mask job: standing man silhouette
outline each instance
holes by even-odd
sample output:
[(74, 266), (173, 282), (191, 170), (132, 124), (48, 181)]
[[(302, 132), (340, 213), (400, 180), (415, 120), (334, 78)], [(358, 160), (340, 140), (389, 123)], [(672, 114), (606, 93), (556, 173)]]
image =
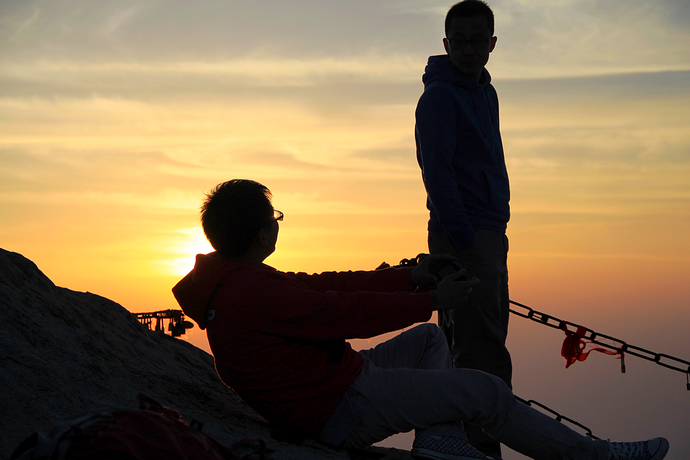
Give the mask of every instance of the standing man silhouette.
[[(505, 232), (509, 218), (509, 184), (499, 127), (497, 95), (485, 66), (496, 44), (493, 11), (482, 0), (465, 0), (454, 5), (447, 13), (443, 43), (447, 54), (429, 58), (423, 78), (425, 89), (417, 105), (415, 134), (418, 160), (427, 194), (427, 207), (430, 213), (428, 242), (431, 254), (448, 253), (457, 256), (469, 276), (479, 278), (480, 284), (471, 293), (468, 303), (448, 312), (439, 312), (439, 324), (446, 334), (455, 367), (481, 370), (499, 377), (511, 388), (512, 368), (510, 355), (505, 345), (508, 325), (509, 307), (507, 262), (508, 242)], [(468, 439), (475, 448), (494, 458), (500, 458), (500, 445), (474, 426), (466, 426)]]

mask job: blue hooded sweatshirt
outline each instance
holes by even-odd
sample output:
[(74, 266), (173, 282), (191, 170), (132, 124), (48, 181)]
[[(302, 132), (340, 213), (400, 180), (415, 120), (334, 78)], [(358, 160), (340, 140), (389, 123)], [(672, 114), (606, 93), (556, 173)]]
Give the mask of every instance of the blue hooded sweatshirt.
[(423, 78), (425, 89), (417, 105), (415, 136), (417, 148), (417, 156), (427, 193), (427, 207), (430, 212), (428, 231), (443, 231), (450, 236), (456, 249), (460, 251), (474, 244), (476, 229), (505, 232), (510, 215), (509, 204), (509, 183), (499, 129), (498, 102), (496, 91), (490, 83), (491, 77), (484, 68), (481, 83), (464, 75), (454, 67), (447, 55), (430, 56)]

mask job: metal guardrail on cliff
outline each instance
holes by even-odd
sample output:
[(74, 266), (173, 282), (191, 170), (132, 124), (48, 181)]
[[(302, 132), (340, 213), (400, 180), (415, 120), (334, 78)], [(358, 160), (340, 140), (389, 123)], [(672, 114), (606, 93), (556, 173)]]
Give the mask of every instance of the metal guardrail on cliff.
[[(653, 352), (643, 348), (629, 344), (622, 340), (600, 333), (588, 328), (569, 321), (563, 320), (542, 312), (537, 311), (526, 305), (510, 300), (512, 305), (522, 308), (525, 312), (509, 309), (511, 313), (555, 329), (559, 329), (565, 332), (566, 336), (562, 350), (562, 355), (568, 362), (566, 367), (577, 361), (584, 361), (589, 353), (585, 348), (588, 342), (605, 348), (595, 348), (591, 350), (619, 356), (621, 363), (621, 372), (626, 373), (625, 358), (626, 354), (650, 361), (669, 369), (684, 373), (686, 377), (686, 388), (690, 392), (690, 361), (671, 356), (667, 354)], [(423, 253), (412, 259), (402, 259), (397, 267), (411, 267), (417, 265)], [(378, 269), (390, 266), (384, 262)]]
[[(629, 344), (622, 340), (603, 334), (569, 321), (563, 320), (542, 312), (537, 311), (523, 304), (510, 300), (511, 304), (524, 310), (520, 311), (509, 309), (510, 313), (565, 332), (566, 336), (562, 347), (561, 354), (566, 360), (566, 368), (577, 361), (584, 361), (591, 350), (617, 356), (621, 359), (621, 372), (626, 373), (625, 358), (626, 354), (647, 360), (669, 369), (684, 373), (686, 377), (686, 388), (690, 392), (690, 361), (671, 356), (667, 354), (653, 352), (640, 347)], [(557, 421), (569, 423), (583, 430), (588, 437), (595, 439), (600, 439), (592, 434), (591, 430), (582, 424), (557, 412), (534, 400), (525, 400), (516, 396), (519, 401), (530, 406), (535, 406), (555, 417)], [(421, 254), (411, 259), (402, 259), (396, 267), (414, 267), (420, 260)], [(604, 348), (592, 348), (587, 352), (586, 348), (589, 342)], [(385, 261), (377, 269), (391, 267)]]
[[(595, 331), (591, 329), (572, 322), (559, 319), (555, 317), (535, 310), (527, 306), (511, 300), (512, 305), (522, 308), (526, 312), (519, 312), (510, 308), (511, 313), (547, 326), (564, 331), (568, 337), (572, 337), (580, 342), (584, 350), (585, 340), (605, 348), (605, 353), (621, 356), (621, 373), (626, 373), (625, 360), (626, 354), (653, 362), (663, 367), (686, 374), (686, 388), (690, 392), (690, 362), (664, 353), (656, 353), (640, 347), (629, 344), (624, 341)], [(575, 331), (570, 330), (572, 327)]]
[[(170, 309), (172, 310), (166, 310), (147, 313), (136, 313), (134, 314), (141, 323), (145, 325), (151, 330), (165, 333), (166, 329), (163, 324), (165, 320), (168, 320), (167, 331), (169, 331), (172, 337), (179, 337), (185, 334), (187, 329), (193, 328), (193, 323), (186, 321), (184, 313), (180, 310)], [(155, 321), (155, 328), (154, 325), (154, 319)]]

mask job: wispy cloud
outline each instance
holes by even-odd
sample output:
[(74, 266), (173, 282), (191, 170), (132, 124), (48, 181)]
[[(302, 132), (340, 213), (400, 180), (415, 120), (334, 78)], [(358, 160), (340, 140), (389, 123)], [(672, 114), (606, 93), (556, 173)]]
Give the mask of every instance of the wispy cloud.
[(536, 0), (495, 2), (498, 43), (490, 64), (503, 79), (518, 76), (522, 78), (597, 75), (617, 73), (690, 69), (690, 47), (685, 45), (690, 39), (690, 32), (677, 15), (688, 17), (688, 8), (673, 0), (652, 3), (640, 1), (621, 2), (592, 0), (555, 2)]
[(106, 36), (108, 36), (116, 32), (132, 20), (144, 7), (144, 5), (135, 5), (112, 13), (103, 25), (102, 33)]
[[(432, 2), (387, 1), (321, 5), (303, 1), (259, 3), (244, 3), (240, 9), (233, 3), (216, 0), (195, 4), (163, 0), (136, 6), (126, 2), (102, 4), (80, 0), (71, 3), (71, 8), (40, 0), (29, 8), (18, 2), (5, 5), (3, 26), (18, 33), (0, 40), (3, 51), (0, 62), (6, 63), (52, 61), (45, 69), (73, 72), (124, 72), (208, 74), (248, 77), (244, 84), (254, 80), (263, 86), (284, 78), (279, 84), (302, 85), (333, 75), (359, 79), (396, 81), (418, 78), (428, 55), (442, 53), (443, 19), (447, 6)], [(520, 1), (495, 0), (493, 4), (499, 41), (489, 66), (499, 78), (535, 78), (665, 70), (689, 70), (690, 57), (687, 2), (676, 0), (653, 2), (612, 0)]]
[(405, 55), (391, 56), (370, 55), (346, 58), (331, 57), (295, 59), (259, 57), (218, 61), (138, 62), (119, 62), (97, 63), (78, 61), (54, 61), (47, 58), (37, 62), (4, 64), (0, 70), (0, 78), (25, 80), (29, 82), (51, 81), (65, 83), (75, 80), (85, 82), (92, 78), (121, 79), (191, 77), (232, 79), (225, 84), (240, 84), (244, 86), (311, 86), (318, 83), (355, 82), (401, 82), (419, 81), (420, 62)]

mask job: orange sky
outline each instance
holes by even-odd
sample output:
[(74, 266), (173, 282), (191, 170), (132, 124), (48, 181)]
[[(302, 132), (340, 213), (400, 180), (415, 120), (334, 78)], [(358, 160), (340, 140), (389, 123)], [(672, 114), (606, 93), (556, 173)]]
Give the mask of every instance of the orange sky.
[[(281, 270), (306, 271), (370, 269), (427, 251), (425, 196), (414, 152), (414, 108), (422, 89), (420, 78), (428, 55), (442, 53), (442, 18), (449, 5), (432, 1), (307, 5), (302, 2), (273, 2), (268, 10), (211, 1), (190, 11), (190, 5), (167, 1), (142, 4), (122, 0), (103, 5), (82, 1), (67, 3), (42, 1), (3, 3), (0, 44), (0, 247), (31, 258), (57, 285), (107, 296), (136, 313), (177, 307), (169, 289), (192, 267), (194, 254), (210, 250), (199, 227), (198, 210), (205, 191), (230, 178), (251, 178), (273, 190), (275, 207), (284, 212), (277, 252), (266, 261)], [(502, 131), (511, 183), (513, 217), (508, 227), (511, 298), (647, 348), (689, 358), (690, 234), (690, 56), (687, 9), (682, 1), (525, 2), (495, 1), (498, 43), (488, 66), (500, 97)], [(565, 372), (558, 352), (562, 335), (514, 317), (509, 341), (516, 363), (516, 392), (570, 411), (613, 438), (669, 433), (682, 453), (690, 454), (690, 442), (679, 432), (690, 423), (690, 406), (682, 375), (643, 366), (621, 378), (611, 358), (595, 356)], [(622, 412), (634, 402), (645, 408), (648, 417)], [(609, 400), (617, 419), (595, 411)], [(188, 338), (203, 347), (204, 337), (197, 329)], [(629, 398), (618, 400), (617, 387)]]

